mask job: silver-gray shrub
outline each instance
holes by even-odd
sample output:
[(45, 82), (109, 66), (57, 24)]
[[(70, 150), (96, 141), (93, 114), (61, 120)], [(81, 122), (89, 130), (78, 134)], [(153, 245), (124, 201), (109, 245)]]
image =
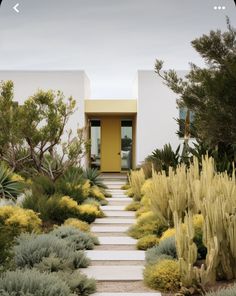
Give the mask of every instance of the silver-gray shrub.
[(96, 280), (88, 277), (77, 270), (71, 273), (65, 272), (59, 272), (58, 275), (62, 280), (66, 281), (73, 292), (77, 295), (83, 296), (87, 296), (96, 292)]
[(206, 293), (206, 295), (204, 296), (235, 296), (236, 294), (236, 284), (234, 284), (234, 285), (228, 288), (223, 288), (213, 292)]
[(3, 274), (0, 278), (0, 295), (3, 296), (72, 296), (77, 294), (72, 294), (71, 290), (67, 284), (62, 280), (53, 274), (41, 273), (36, 270), (33, 269), (29, 270), (23, 270), (9, 271)]
[(34, 267), (35, 264), (39, 264), (43, 259), (52, 256), (60, 258), (65, 261), (70, 263), (72, 268), (87, 267), (89, 264), (89, 260), (83, 251), (75, 251), (75, 249), (69, 246), (66, 241), (57, 237), (53, 235), (45, 234), (38, 235), (34, 234), (22, 234), (16, 239), (16, 244), (13, 249), (15, 262), (18, 267)]
[(160, 259), (170, 259), (177, 258), (176, 248), (175, 239), (174, 237), (170, 237), (160, 242), (159, 245), (151, 248), (146, 251), (146, 262), (149, 264), (153, 264), (157, 263)]
[(76, 228), (72, 226), (61, 226), (50, 232), (50, 235), (53, 235), (57, 237), (66, 241), (68, 245), (76, 250), (86, 250), (84, 249), (90, 250), (94, 249), (94, 246), (99, 244), (99, 243), (98, 239), (94, 236), (88, 233), (83, 232), (77, 228)]

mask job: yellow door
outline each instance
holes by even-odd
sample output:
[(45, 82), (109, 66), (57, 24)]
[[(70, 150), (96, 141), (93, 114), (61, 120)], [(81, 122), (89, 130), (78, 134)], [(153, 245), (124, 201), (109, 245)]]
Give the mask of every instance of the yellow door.
[(121, 157), (120, 153), (121, 147), (121, 122), (120, 118), (114, 117), (103, 117), (101, 121), (101, 171), (104, 172), (120, 172), (121, 170)]

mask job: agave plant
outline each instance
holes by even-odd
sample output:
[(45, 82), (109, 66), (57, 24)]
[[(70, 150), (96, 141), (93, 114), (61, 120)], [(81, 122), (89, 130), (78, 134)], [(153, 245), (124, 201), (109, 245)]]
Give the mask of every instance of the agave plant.
[(15, 181), (11, 179), (12, 175), (11, 171), (4, 166), (2, 165), (0, 165), (0, 198), (11, 199), (15, 200), (17, 197), (21, 192), (21, 186), (20, 182), (16, 181)]
[(100, 174), (98, 170), (97, 169), (89, 168), (85, 170), (83, 175), (85, 179), (87, 179), (90, 181), (90, 185), (93, 186), (97, 186), (101, 188), (106, 189), (107, 187), (102, 181), (100, 177)]

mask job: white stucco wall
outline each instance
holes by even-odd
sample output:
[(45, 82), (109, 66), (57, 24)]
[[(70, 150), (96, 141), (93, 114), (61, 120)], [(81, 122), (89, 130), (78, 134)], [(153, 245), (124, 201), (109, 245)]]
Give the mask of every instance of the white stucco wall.
[[(174, 149), (181, 143), (176, 133), (178, 127), (174, 118), (178, 118), (179, 114), (176, 103), (177, 95), (170, 90), (163, 82), (163, 81), (154, 71), (144, 70), (139, 70), (137, 79), (138, 87), (138, 102), (137, 125), (137, 132), (136, 145), (137, 149), (136, 154), (136, 162), (138, 166), (155, 148), (162, 148), (164, 144), (170, 143)], [(180, 71), (176, 73), (183, 77), (188, 71)]]
[(79, 127), (83, 127), (85, 123), (84, 110), (84, 100), (90, 96), (90, 84), (89, 80), (84, 71), (0, 71), (0, 81), (12, 80), (14, 83), (14, 100), (21, 104), (28, 98), (33, 95), (36, 91), (40, 89), (45, 90), (52, 90), (56, 91), (59, 90), (63, 92), (66, 99), (72, 96), (76, 101), (77, 105), (76, 111), (71, 118), (67, 126), (68, 129), (72, 129), (74, 132)]

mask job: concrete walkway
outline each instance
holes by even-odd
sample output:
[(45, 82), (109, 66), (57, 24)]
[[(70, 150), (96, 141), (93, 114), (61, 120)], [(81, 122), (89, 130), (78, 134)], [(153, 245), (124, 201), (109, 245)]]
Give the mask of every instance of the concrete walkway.
[(91, 266), (81, 271), (85, 274), (97, 280), (97, 292), (93, 296), (161, 296), (161, 294), (151, 290), (143, 285), (143, 272), (145, 261), (145, 252), (136, 250), (136, 240), (128, 237), (127, 232), (128, 228), (135, 222), (135, 217), (134, 212), (125, 212), (125, 208), (132, 200), (126, 196), (121, 188), (126, 182), (126, 175), (118, 174), (103, 174), (103, 181), (108, 187), (108, 191), (112, 194), (112, 198), (108, 198), (109, 204), (102, 207), (106, 217), (102, 219), (97, 219), (90, 229), (99, 238), (100, 244), (94, 250), (86, 252), (91, 261)]

